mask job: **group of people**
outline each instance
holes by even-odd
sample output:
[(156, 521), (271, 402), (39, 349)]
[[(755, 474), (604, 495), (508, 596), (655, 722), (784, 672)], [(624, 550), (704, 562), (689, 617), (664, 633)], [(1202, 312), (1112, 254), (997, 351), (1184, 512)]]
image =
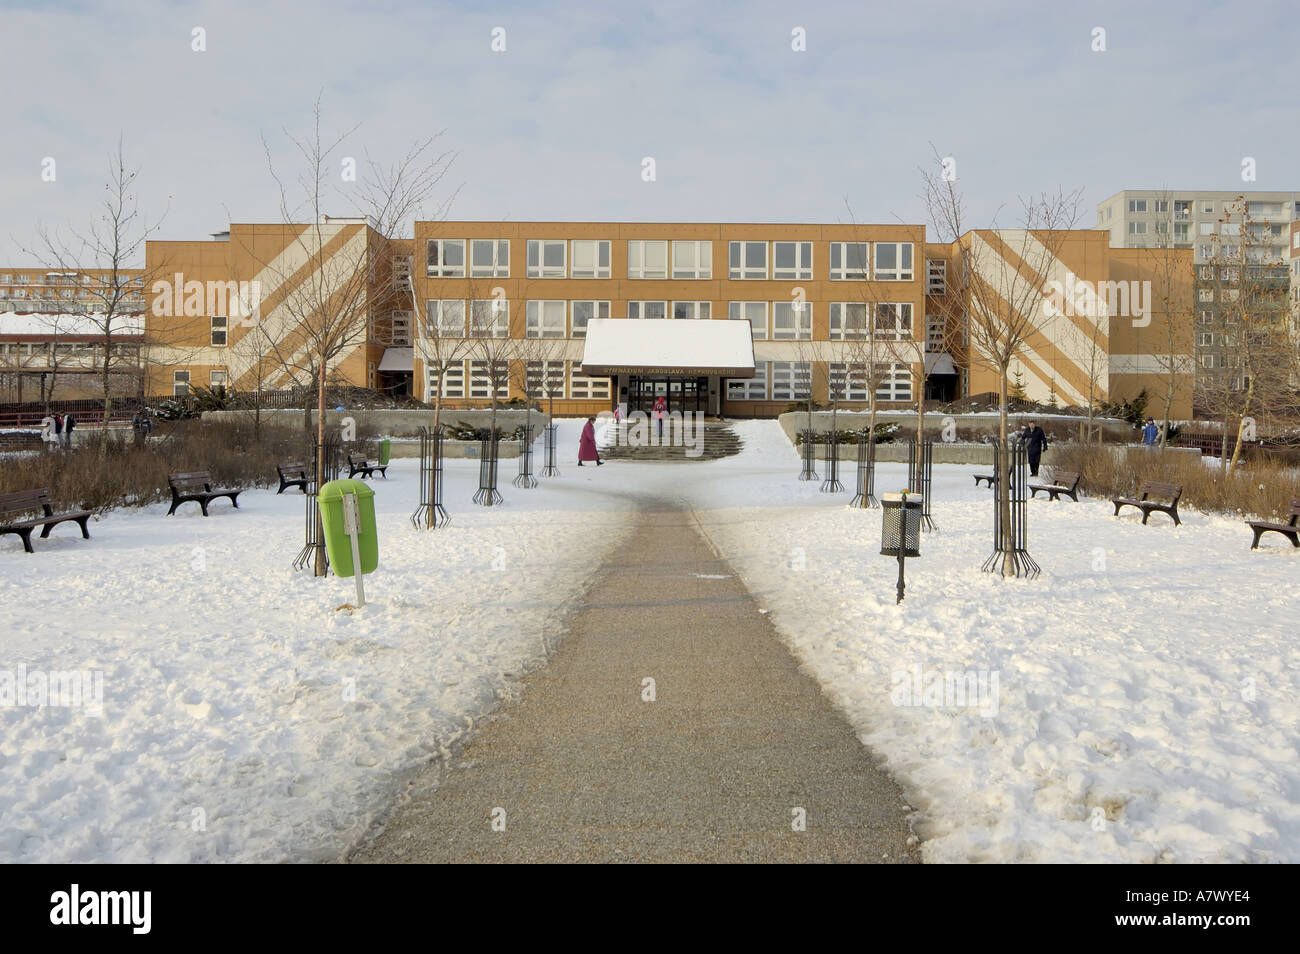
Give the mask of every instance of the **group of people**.
[(75, 417), (70, 413), (66, 415), (56, 414), (47, 419), (46, 430), (46, 441), (53, 447), (62, 447), (66, 449), (71, 447), (73, 431), (77, 424)]
[[(599, 466), (603, 465), (604, 461), (600, 459), (594, 432), (595, 417), (589, 417), (582, 430), (579, 443), (578, 466), (583, 466), (584, 462), (594, 461)], [(653, 418), (657, 421), (658, 435), (662, 440), (667, 409), (667, 405), (665, 397), (661, 395), (656, 400), (653, 406)], [(621, 409), (615, 409), (615, 423), (621, 422)]]

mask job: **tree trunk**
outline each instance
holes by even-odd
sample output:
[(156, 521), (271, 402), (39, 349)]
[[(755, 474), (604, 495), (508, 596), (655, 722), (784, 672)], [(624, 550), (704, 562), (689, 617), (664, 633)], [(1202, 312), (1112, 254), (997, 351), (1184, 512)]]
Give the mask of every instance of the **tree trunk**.
[[(315, 528), (317, 543), (314, 566), (314, 576), (321, 577), (327, 575), (327, 561), (323, 533), (323, 522), (319, 502), (319, 493), (325, 482), (325, 469), (326, 465), (325, 452), (325, 359), (322, 353), (320, 364), (317, 394), (316, 473), (316, 487), (318, 498)], [(310, 402), (303, 401), (308, 406), (307, 419), (310, 423)], [(354, 568), (358, 573), (360, 568)]]
[[(1002, 553), (1001, 575), (1005, 578), (1015, 577), (1015, 568), (1014, 539), (1011, 528), (1011, 482), (1006, 471), (995, 474), (1000, 519), (1000, 528), (998, 546)], [(1008, 423), (1008, 375), (1009, 367), (1003, 367), (1000, 380), (999, 441), (1004, 453), (1002, 464), (1003, 469), (1010, 459), (1010, 451)]]

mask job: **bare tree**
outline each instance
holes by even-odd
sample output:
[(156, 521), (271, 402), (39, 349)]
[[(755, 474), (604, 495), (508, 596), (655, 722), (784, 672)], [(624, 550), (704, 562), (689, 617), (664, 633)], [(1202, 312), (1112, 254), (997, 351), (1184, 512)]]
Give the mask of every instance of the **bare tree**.
[[(985, 233), (965, 231), (965, 203), (954, 178), (945, 174), (944, 162), (935, 149), (933, 169), (922, 169), (923, 195), (930, 221), (941, 241), (957, 242), (961, 265), (960, 274), (951, 278), (958, 282), (958, 299), (967, 310), (965, 321), (968, 330), (970, 361), (997, 374), (999, 382), (998, 438), (1003, 447), (1009, 446), (1008, 407), (1011, 369), (1021, 355), (1030, 336), (1043, 331), (1053, 318), (1043, 315), (1041, 286), (1059, 259), (1063, 243), (1078, 221), (1082, 190), (1050, 192), (1029, 198), (1022, 197), (1019, 229), (1005, 231), (994, 228)], [(1010, 540), (1012, 524), (1009, 481), (996, 481), (1001, 523), (1008, 539), (999, 541), (1003, 577), (1016, 575), (1015, 555)]]
[(92, 329), (100, 350), (97, 368), (102, 396), (102, 423), (107, 426), (111, 418), (113, 399), (112, 379), (116, 371), (126, 370), (139, 374), (138, 352), (116, 347), (115, 338), (134, 329), (141, 330), (145, 288), (150, 288), (162, 266), (146, 267), (146, 243), (159, 229), (167, 212), (154, 221), (139, 211), (136, 184), (139, 168), (129, 166), (121, 138), (109, 157), (108, 176), (100, 208), (84, 229), (54, 230), (43, 224), (37, 227), (35, 248), (23, 247), (23, 251), (48, 269), (76, 279), (79, 296), (69, 299), (69, 314)]

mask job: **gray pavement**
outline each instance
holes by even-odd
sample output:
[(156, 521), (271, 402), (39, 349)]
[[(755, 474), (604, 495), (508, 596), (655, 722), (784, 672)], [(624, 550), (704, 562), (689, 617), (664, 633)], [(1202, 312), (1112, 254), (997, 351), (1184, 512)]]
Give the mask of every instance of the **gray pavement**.
[[(381, 834), (352, 853), (351, 862), (796, 862), (915, 862), (900, 791), (857, 740), (850, 726), (798, 665), (745, 587), (698, 533), (689, 510), (647, 512), (635, 532), (616, 550), (571, 621), (568, 634), (547, 665), (526, 678), (522, 700), (483, 726), (448, 766), (438, 766), (394, 812)], [(801, 808), (807, 830), (793, 830)], [(646, 701), (648, 679), (653, 679), (654, 701)]]

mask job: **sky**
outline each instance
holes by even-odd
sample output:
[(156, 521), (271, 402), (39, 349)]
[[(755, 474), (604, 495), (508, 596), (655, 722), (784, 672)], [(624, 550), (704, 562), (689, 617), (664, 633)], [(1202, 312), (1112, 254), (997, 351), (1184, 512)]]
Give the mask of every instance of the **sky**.
[[(232, 222), (280, 222), (279, 194), (267, 162), (290, 181), (305, 170), (285, 134), (309, 135), (318, 96), (325, 138), (348, 134), (332, 157), (330, 215), (357, 214), (355, 184), (343, 181), (342, 159), (393, 161), (429, 135), (456, 155), (439, 193), (449, 219), (488, 220), (925, 223), (920, 170), (938, 155), (952, 156), (971, 227), (1014, 227), (1021, 196), (1082, 188), (1081, 227), (1094, 226), (1096, 203), (1123, 188), (1300, 190), (1300, 94), (1294, 66), (1300, 47), (1300, 10), (1285, 2), (940, 2), (674, 2), (447, 3), (380, 0), (300, 4), (245, 0), (202, 3), (55, 3), (0, 3), (0, 86), (5, 104), (0, 153), (0, 264), (34, 265), (38, 228), (85, 230), (102, 203), (110, 155), (120, 141), (135, 178), (140, 223), (160, 239), (203, 239)], [(1256, 182), (1242, 182), (1243, 158), (1255, 159)]]

